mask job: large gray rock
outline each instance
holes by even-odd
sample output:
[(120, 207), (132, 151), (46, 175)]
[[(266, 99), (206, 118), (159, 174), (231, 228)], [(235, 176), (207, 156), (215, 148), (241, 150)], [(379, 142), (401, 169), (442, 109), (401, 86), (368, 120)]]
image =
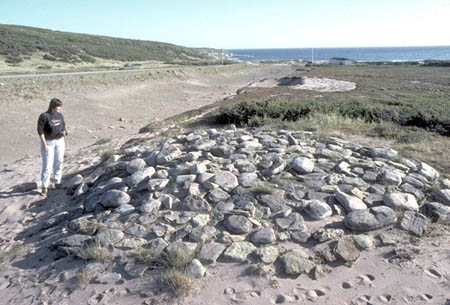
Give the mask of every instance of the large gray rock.
[(126, 169), (129, 174), (132, 174), (142, 169), (147, 165), (145, 161), (144, 160), (140, 158), (136, 158), (136, 159), (131, 160), (127, 165)]
[(211, 179), (211, 183), (212, 182), (218, 185), (223, 189), (226, 191), (230, 191), (232, 190), (239, 185), (237, 177), (232, 173), (228, 171), (222, 171), (218, 173)]
[(332, 215), (332, 210), (330, 206), (326, 203), (320, 200), (306, 200), (304, 201), (305, 205), (304, 210), (310, 217), (316, 220), (320, 220), (330, 216)]
[(101, 232), (96, 235), (96, 241), (105, 246), (112, 245), (118, 242), (124, 238), (124, 234), (122, 231), (115, 229), (108, 229), (106, 230)]
[(275, 222), (278, 228), (282, 230), (300, 231), (304, 231), (306, 230), (306, 226), (304, 222), (304, 220), (301, 214), (297, 213), (293, 212), (295, 213), (291, 213), (288, 217), (281, 218), (283, 217), (277, 218), (276, 218)]
[(219, 188), (216, 188), (211, 191), (208, 197), (211, 202), (216, 203), (220, 202), (221, 201), (225, 201), (229, 199), (230, 197), (230, 195), (226, 192), (223, 190)]
[(150, 179), (147, 184), (146, 186), (148, 190), (152, 192), (162, 190), (165, 186), (166, 188), (167, 184), (171, 181), (168, 179)]
[(334, 161), (338, 161), (345, 157), (344, 156), (341, 152), (331, 150), (329, 149), (324, 148), (317, 150), (315, 154), (314, 152), (314, 157), (319, 158), (324, 158), (329, 159)]
[(312, 235), (312, 237), (316, 240), (321, 243), (326, 242), (332, 240), (337, 240), (342, 237), (345, 233), (344, 230), (337, 228), (319, 228), (319, 229), (315, 231)]
[(240, 174), (238, 178), (239, 184), (244, 187), (253, 187), (257, 185), (258, 181), (258, 177), (256, 173), (252, 172), (245, 172), (241, 174)]
[(419, 174), (421, 175), (430, 181), (435, 181), (440, 176), (439, 172), (429, 165), (427, 163), (421, 162), (419, 166)]
[(372, 236), (364, 234), (360, 234), (358, 235), (352, 235), (352, 237), (357, 246), (361, 249), (365, 250), (373, 248), (375, 245), (375, 240)]
[(206, 244), (205, 245), (204, 243), (201, 249), (200, 254), (199, 256), (201, 260), (207, 263), (215, 263), (220, 256), (226, 248), (226, 246), (220, 243), (212, 242)]
[(350, 212), (358, 210), (362, 210), (367, 209), (366, 205), (362, 200), (355, 196), (348, 195), (338, 190), (336, 191), (335, 192), (335, 196), (338, 202), (344, 207), (347, 212)]
[(192, 230), (189, 235), (189, 239), (194, 242), (204, 243), (214, 237), (216, 233), (216, 229), (214, 227), (210, 226), (204, 226), (200, 227), (197, 227)]
[(271, 168), (267, 168), (260, 171), (261, 174), (268, 177), (276, 175), (282, 172), (286, 166), (286, 162), (278, 156), (277, 155), (272, 158), (273, 164), (269, 167)]
[(431, 202), (424, 204), (423, 208), (424, 210), (424, 214), (430, 217), (431, 217), (432, 221), (437, 222), (439, 222), (450, 221), (450, 207), (442, 204), (438, 202)]
[(384, 197), (383, 196), (383, 200), (386, 206), (390, 207), (395, 210), (399, 209), (401, 210), (405, 210), (418, 211), (419, 207), (416, 199), (414, 195), (407, 193), (396, 192), (392, 193), (386, 193)]
[(140, 206), (139, 210), (143, 213), (152, 213), (155, 211), (159, 210), (159, 209), (161, 205), (161, 201), (157, 200), (152, 200), (150, 201), (145, 203)]
[(206, 272), (206, 268), (202, 265), (200, 261), (196, 259), (193, 259), (187, 266), (186, 271), (187, 273), (195, 278), (201, 278), (205, 276)]
[(271, 228), (262, 228), (253, 234), (251, 238), (251, 241), (256, 244), (270, 244), (274, 242), (275, 242), (276, 238), (275, 231)]
[(68, 190), (72, 190), (74, 189), (83, 182), (83, 176), (79, 174), (78, 174), (71, 178), (72, 179), (68, 182), (67, 186)]
[(112, 272), (108, 272), (98, 276), (95, 280), (95, 282), (102, 284), (107, 284), (112, 285), (110, 284), (115, 284), (121, 280), (122, 279), (122, 275), (119, 273)]
[(202, 212), (209, 212), (211, 209), (211, 207), (207, 201), (200, 197), (195, 195), (192, 195), (187, 197), (182, 201), (180, 205), (180, 209), (185, 211)]
[(304, 273), (308, 273), (316, 266), (312, 261), (308, 259), (308, 255), (303, 251), (299, 249), (293, 249), (284, 254), (279, 258), (282, 263), (286, 274), (294, 275), (298, 275)]
[(372, 158), (383, 158), (392, 160), (396, 158), (398, 154), (398, 152), (392, 149), (388, 148), (372, 148), (371, 150), (371, 154)]
[(383, 178), (382, 178), (385, 183), (388, 184), (399, 186), (402, 184), (403, 178), (405, 175), (405, 174), (397, 170), (390, 170), (388, 169), (383, 172)]
[(334, 252), (337, 256), (338, 257), (346, 262), (352, 262), (356, 261), (359, 257), (360, 253), (351, 237), (344, 237), (339, 240), (334, 250)]
[(235, 242), (230, 245), (225, 251), (223, 254), (224, 258), (239, 262), (245, 262), (247, 259), (248, 255), (249, 255), (257, 249), (254, 245), (249, 242), (243, 241), (241, 242)]
[(401, 186), (400, 190), (405, 193), (409, 193), (415, 196), (416, 198), (419, 202), (423, 200), (425, 198), (425, 194), (421, 191), (410, 184), (406, 183), (405, 183)]
[(286, 202), (283, 197), (284, 193), (285, 192), (277, 192), (274, 194), (266, 194), (262, 195), (259, 197), (259, 201), (264, 205), (270, 208), (270, 210), (274, 213), (276, 213), (282, 211), (287, 207)]
[(292, 163), (292, 167), (297, 173), (304, 174), (311, 173), (314, 169), (314, 161), (308, 158), (300, 157), (298, 157), (294, 159)]
[(187, 182), (189, 182), (191, 183), (195, 181), (197, 177), (196, 175), (179, 175), (177, 176), (176, 177), (175, 182), (177, 185), (181, 185)]
[(182, 155), (182, 151), (177, 147), (173, 145), (171, 145), (164, 149), (157, 155), (156, 160), (157, 164), (161, 165), (169, 162), (174, 160), (178, 158)]
[(240, 159), (235, 161), (234, 165), (238, 170), (241, 173), (254, 173), (256, 169), (255, 165), (249, 161), (247, 160), (242, 160)]
[(423, 189), (425, 186), (424, 182), (411, 175), (407, 175), (403, 180), (404, 180), (404, 183), (408, 183), (413, 186), (419, 189)]
[(450, 189), (442, 189), (436, 192), (435, 192), (434, 196), (436, 200), (444, 204), (445, 205), (450, 206)]
[(207, 141), (201, 140), (197, 140), (192, 147), (193, 150), (196, 151), (208, 151), (214, 147), (216, 145), (216, 141), (212, 140), (205, 140)]
[(411, 211), (406, 211), (404, 214), (402, 219), (400, 223), (400, 227), (405, 230), (410, 232), (417, 236), (421, 236), (425, 233), (427, 226), (427, 218), (422, 214), (417, 212)]
[(377, 206), (364, 210), (360, 210), (352, 212), (346, 215), (344, 219), (344, 222), (347, 227), (353, 231), (360, 232), (364, 232), (373, 230), (388, 226), (393, 224), (397, 221), (397, 217), (395, 211), (389, 207), (383, 206)]
[(116, 190), (109, 190), (102, 196), (101, 200), (101, 204), (105, 207), (107, 208), (112, 207), (117, 207), (123, 204), (128, 204), (131, 200), (130, 196), (126, 193), (122, 191)]
[(157, 238), (150, 240), (147, 246), (147, 248), (151, 249), (155, 256), (159, 256), (165, 249), (168, 245), (168, 244), (164, 239), (160, 238)]
[(260, 261), (266, 264), (270, 264), (275, 262), (277, 259), (279, 255), (279, 253), (278, 249), (274, 246), (265, 246), (257, 249), (256, 254)]
[(196, 243), (186, 242), (177, 241), (168, 245), (165, 249), (166, 253), (169, 255), (182, 255), (188, 257), (194, 255), (194, 254), (197, 250), (198, 245)]
[(229, 232), (236, 234), (245, 234), (251, 231), (252, 227), (252, 223), (245, 216), (237, 215), (230, 215), (225, 222), (225, 226)]

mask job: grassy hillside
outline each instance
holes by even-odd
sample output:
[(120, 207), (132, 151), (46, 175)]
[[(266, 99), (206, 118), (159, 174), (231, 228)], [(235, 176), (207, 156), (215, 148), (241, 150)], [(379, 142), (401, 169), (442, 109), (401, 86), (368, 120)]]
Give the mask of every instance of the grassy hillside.
[(197, 49), (184, 47), (166, 43), (149, 41), (125, 39), (93, 35), (71, 33), (30, 27), (11, 25), (0, 25), (0, 56), (6, 62), (10, 64), (17, 64), (25, 60), (29, 59), (31, 55), (39, 52), (43, 54), (42, 59), (49, 62), (57, 61), (70, 63), (95, 62), (96, 58), (105, 59), (110, 59), (120, 61), (141, 61), (154, 60), (175, 63), (199, 62), (212, 59), (208, 54), (214, 50), (210, 49)]

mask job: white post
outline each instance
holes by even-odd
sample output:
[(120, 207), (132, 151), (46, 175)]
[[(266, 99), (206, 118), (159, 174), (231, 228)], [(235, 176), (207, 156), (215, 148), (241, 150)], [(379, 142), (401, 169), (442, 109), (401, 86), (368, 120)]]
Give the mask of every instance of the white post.
[(312, 54), (311, 52), (312, 60), (311, 61), (313, 65), (314, 59), (314, 52), (312, 47)]
[(221, 64), (223, 65), (224, 60), (223, 59), (223, 54), (224, 56), (223, 51), (223, 50), (222, 48), (221, 55)]

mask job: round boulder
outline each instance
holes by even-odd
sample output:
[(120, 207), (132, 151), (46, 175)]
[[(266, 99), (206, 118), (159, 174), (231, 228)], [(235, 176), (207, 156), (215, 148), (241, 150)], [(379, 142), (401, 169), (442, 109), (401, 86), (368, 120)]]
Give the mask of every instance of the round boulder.
[(252, 228), (252, 223), (245, 216), (237, 215), (232, 215), (226, 219), (225, 225), (228, 231), (235, 234), (245, 234), (249, 232)]
[(118, 190), (110, 190), (106, 192), (105, 193), (101, 199), (101, 203), (104, 207), (108, 208), (109, 207), (117, 207), (123, 204), (128, 204), (131, 200), (130, 196), (126, 193), (122, 191)]
[(389, 207), (383, 206), (377, 206), (364, 210), (360, 210), (354, 211), (350, 213), (345, 216), (344, 221), (345, 225), (350, 229), (354, 231), (360, 232), (364, 232), (373, 230), (388, 226), (393, 224), (397, 221), (397, 217), (395, 211)]

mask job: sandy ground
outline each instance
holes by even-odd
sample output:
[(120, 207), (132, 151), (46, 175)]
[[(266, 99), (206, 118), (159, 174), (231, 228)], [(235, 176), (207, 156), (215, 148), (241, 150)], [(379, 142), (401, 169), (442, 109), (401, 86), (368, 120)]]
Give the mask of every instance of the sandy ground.
[(265, 79), (258, 82), (253, 83), (248, 87), (265, 88), (273, 88), (279, 86), (288, 87), (292, 89), (311, 90), (319, 92), (339, 92), (350, 91), (356, 89), (357, 85), (356, 83), (348, 81), (331, 79), (327, 78), (313, 77), (282, 77), (284, 78), (270, 79)]
[(226, 97), (236, 94), (236, 90), (265, 77), (277, 78), (291, 74), (295, 69), (288, 65), (243, 65), (230, 66), (169, 68), (132, 72), (91, 74), (82, 75), (50, 76), (15, 78), (0, 78), (0, 106), (2, 110), (0, 117), (0, 141), (1, 145), (0, 164), (5, 164), (27, 156), (39, 155), (39, 139), (36, 132), (36, 124), (39, 114), (46, 111), (51, 97), (59, 97), (63, 102), (63, 111), (70, 135), (66, 140), (68, 149), (77, 149), (91, 144), (100, 139), (136, 134), (140, 128), (153, 121), (159, 120), (224, 99)]
[[(39, 142), (34, 130), (35, 120), (49, 102), (45, 99), (28, 104), (23, 102), (15, 103), (2, 99), (3, 115), (1, 122), (2, 164), (0, 171), (0, 253), (15, 252), (0, 267), (0, 304), (119, 304), (124, 305), (146, 304), (223, 305), (234, 304), (257, 305), (276, 304), (450, 304), (450, 234), (448, 226), (435, 226), (425, 237), (405, 239), (394, 245), (382, 246), (364, 253), (352, 267), (339, 266), (323, 279), (315, 280), (305, 275), (294, 278), (279, 276), (266, 278), (248, 272), (248, 265), (221, 262), (209, 267), (207, 277), (197, 281), (197, 289), (193, 296), (181, 300), (169, 298), (162, 293), (151, 272), (140, 279), (127, 279), (121, 284), (91, 284), (78, 288), (76, 279), (85, 266), (82, 261), (69, 257), (59, 259), (48, 247), (65, 232), (61, 226), (55, 225), (60, 217), (71, 211), (70, 201), (63, 190), (51, 190), (47, 198), (40, 197), (36, 190), (29, 190), (22, 184), (39, 181), (40, 158), (37, 154)], [(138, 129), (152, 120), (160, 119), (219, 100), (234, 93), (237, 89), (265, 78), (290, 75), (291, 67), (277, 66), (273, 67), (257, 67), (227, 73), (219, 72), (215, 75), (203, 75), (195, 71), (189, 72), (185, 78), (159, 79), (83, 92), (73, 89), (54, 93), (65, 101), (64, 112), (71, 130), (71, 136), (67, 139), (69, 150), (65, 164), (65, 182), (74, 173), (99, 163), (98, 153), (91, 147), (85, 147), (101, 138), (114, 137), (107, 145), (114, 147), (133, 137)], [(404, 256), (396, 255), (392, 250), (402, 248)]]

